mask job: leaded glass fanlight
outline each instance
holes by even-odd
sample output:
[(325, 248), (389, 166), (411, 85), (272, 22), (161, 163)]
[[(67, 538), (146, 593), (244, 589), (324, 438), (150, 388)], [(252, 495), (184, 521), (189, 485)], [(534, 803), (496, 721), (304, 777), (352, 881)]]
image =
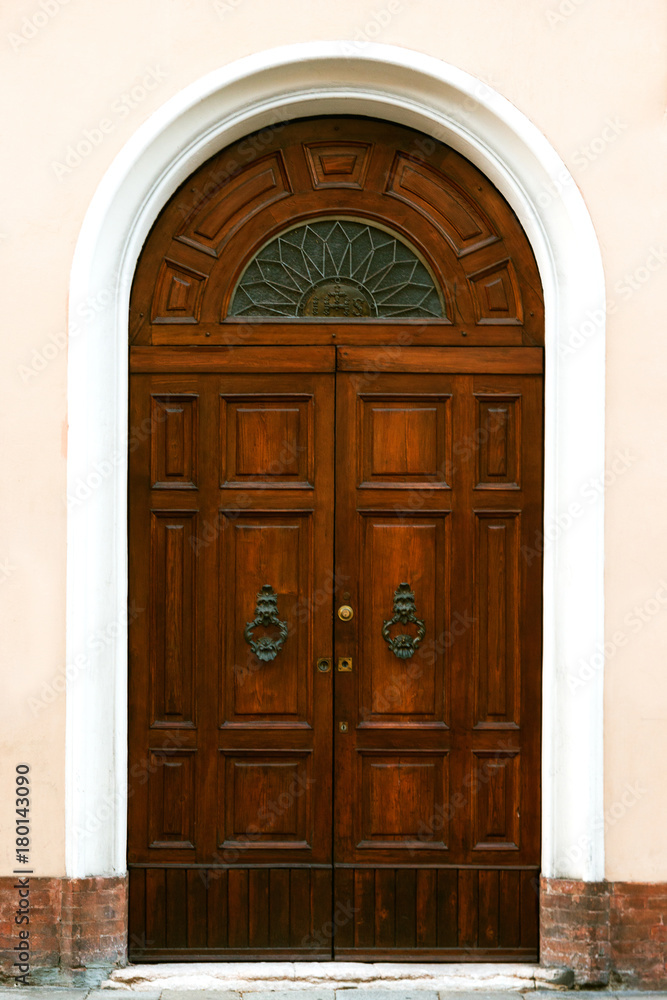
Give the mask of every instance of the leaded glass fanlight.
[(341, 218), (329, 218), (302, 223), (274, 237), (259, 250), (244, 271), (233, 294), (229, 317), (300, 317), (318, 319), (378, 317), (382, 318), (445, 317), (443, 301), (430, 270), (412, 247), (397, 235), (364, 221)]

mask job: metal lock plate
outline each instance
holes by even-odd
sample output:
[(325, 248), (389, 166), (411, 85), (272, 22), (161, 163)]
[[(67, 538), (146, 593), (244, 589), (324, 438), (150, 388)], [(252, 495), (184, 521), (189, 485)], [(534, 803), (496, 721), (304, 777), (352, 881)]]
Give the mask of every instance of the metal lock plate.
[(350, 621), (354, 616), (354, 612), (351, 606), (347, 605), (342, 605), (338, 610), (338, 616), (340, 620), (345, 621)]
[(340, 672), (352, 672), (353, 666), (351, 657), (339, 657), (337, 664), (337, 670)]
[(318, 658), (317, 663), (317, 667), (318, 671), (323, 672), (329, 672), (331, 669), (332, 662), (330, 658)]

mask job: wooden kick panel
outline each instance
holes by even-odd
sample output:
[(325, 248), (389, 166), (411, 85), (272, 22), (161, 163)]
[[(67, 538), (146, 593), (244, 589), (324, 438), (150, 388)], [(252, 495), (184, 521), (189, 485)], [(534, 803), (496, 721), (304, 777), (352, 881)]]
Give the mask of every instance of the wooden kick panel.
[(186, 957), (190, 961), (215, 958), (238, 959), (303, 957), (308, 958), (331, 958), (332, 935), (331, 870), (324, 868), (188, 868), (180, 867), (164, 868), (133, 866), (130, 871), (129, 961), (164, 961)]
[(479, 960), (537, 960), (539, 872), (537, 868), (509, 869), (437, 868), (364, 868), (340, 867), (335, 870), (333, 918), (337, 960), (384, 959), (408, 961)]

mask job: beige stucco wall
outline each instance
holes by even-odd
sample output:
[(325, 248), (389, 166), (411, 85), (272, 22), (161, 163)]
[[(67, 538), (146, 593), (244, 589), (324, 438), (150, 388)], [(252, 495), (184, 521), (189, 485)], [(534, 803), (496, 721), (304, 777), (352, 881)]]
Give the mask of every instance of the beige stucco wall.
[[(144, 120), (176, 92), (206, 72), (247, 54), (289, 42), (345, 38), (399, 44), (443, 59), (475, 75), (505, 95), (539, 127), (560, 154), (581, 188), (600, 239), (609, 295), (607, 433), (606, 630), (609, 641), (605, 699), (606, 841), (608, 879), (667, 880), (667, 679), (667, 540), (664, 394), (667, 383), (667, 344), (665, 340), (667, 89), (667, 10), (661, 0), (300, 0), (120, 0), (107, 4), (70, 0), (10, 0), (0, 13), (0, 40), (5, 148), (0, 226), (4, 314), (0, 376), (5, 483), (0, 498), (0, 594), (2, 610), (3, 696), (0, 706), (0, 747), (7, 790), (15, 763), (30, 762), (33, 778), (33, 861), (36, 874), (64, 873), (64, 688), (65, 611), (66, 331), (68, 282), (74, 247), (86, 208), (107, 166)], [(0, 875), (13, 869), (11, 791), (0, 796)], [(66, 155), (87, 133), (93, 148), (78, 163)], [(576, 682), (586, 684), (598, 660), (571, 668)], [(583, 483), (582, 499), (594, 503), (599, 486)]]

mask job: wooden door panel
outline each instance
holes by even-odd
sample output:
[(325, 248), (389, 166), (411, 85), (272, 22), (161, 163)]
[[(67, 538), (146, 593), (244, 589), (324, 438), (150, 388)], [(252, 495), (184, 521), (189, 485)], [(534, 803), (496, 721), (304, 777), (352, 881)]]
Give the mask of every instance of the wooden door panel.
[(197, 511), (158, 510), (150, 513), (150, 554), (152, 587), (149, 606), (150, 648), (150, 689), (151, 699), (150, 722), (152, 728), (195, 726), (195, 689), (196, 637), (194, 625), (196, 612), (196, 584), (195, 561), (191, 543), (197, 529)]
[[(406, 372), (341, 371), (337, 376), (337, 551), (333, 561), (333, 374), (306, 370), (320, 361), (303, 359), (301, 374), (262, 374), (235, 372), (137, 374), (132, 376), (131, 571), (138, 613), (131, 627), (131, 658), (148, 669), (131, 671), (130, 840), (132, 953), (134, 959), (330, 957), (335, 927), (335, 958), (425, 960), (536, 957), (536, 879), (539, 868), (540, 559), (531, 546), (541, 517), (541, 377), (533, 375), (438, 372), (422, 349)], [(262, 625), (258, 600), (268, 586), (275, 601), (274, 624)], [(355, 609), (351, 622), (335, 618), (335, 651), (331, 634), (333, 597)], [(317, 658), (334, 655), (334, 671), (317, 671)], [(352, 670), (335, 670), (337, 657), (352, 658)], [(332, 725), (336, 787), (332, 813)]]
[(445, 815), (449, 784), (447, 752), (367, 750), (359, 748), (357, 752), (357, 783), (360, 806), (357, 815), (356, 847), (360, 851), (369, 848), (406, 848), (411, 856), (425, 849), (447, 849), (448, 832), (445, 823), (439, 823), (437, 831), (432, 821), (434, 815)]
[[(312, 668), (314, 652), (313, 625), (316, 616), (299, 612), (312, 607), (314, 589), (314, 527), (312, 511), (268, 512), (250, 511), (221, 513), (220, 593), (222, 644), (221, 666), (223, 673), (221, 687), (220, 726), (251, 725), (266, 727), (279, 721), (312, 726)], [(284, 645), (273, 659), (264, 660), (254, 653), (246, 637), (245, 626), (255, 618), (259, 590), (267, 585), (275, 592), (277, 613), (287, 632)], [(280, 638), (275, 627), (264, 629), (260, 625), (250, 640), (260, 644), (265, 639)]]
[[(456, 960), (536, 959), (540, 828), (541, 570), (543, 309), (537, 265), (520, 223), (489, 180), (453, 150), (397, 125), (347, 117), (293, 122), (269, 136), (245, 137), (204, 164), (180, 186), (158, 217), (140, 254), (130, 305), (129, 657), (129, 775), (130, 957), (133, 961), (298, 958)], [(343, 603), (353, 617), (334, 614)]]
[(225, 488), (243, 487), (247, 489), (288, 488), (312, 489), (315, 458), (313, 447), (313, 397), (308, 395), (284, 394), (273, 398), (252, 396), (221, 396), (221, 443), (221, 486)]
[(197, 489), (198, 423), (198, 399), (196, 394), (182, 395), (162, 395), (154, 394), (151, 398), (151, 424), (154, 429), (151, 436), (151, 477), (152, 489)]
[(520, 725), (520, 657), (519, 636), (520, 614), (520, 512), (494, 512), (486, 510), (475, 512), (474, 556), (477, 579), (473, 628), (474, 640), (473, 678), (475, 701), (475, 727), (480, 728), (514, 728)]
[[(130, 531), (132, 595), (140, 609), (130, 627), (130, 786), (131, 952), (134, 958), (331, 956), (331, 938), (321, 933), (331, 909), (331, 775), (332, 673), (317, 671), (317, 658), (332, 656), (333, 546), (333, 373), (319, 374), (322, 351), (301, 358), (302, 373), (257, 373), (255, 351), (250, 349), (247, 374), (243, 374), (243, 350), (235, 351), (234, 370), (133, 374), (131, 381)], [(264, 620), (259, 599), (269, 586), (275, 614)]]
[(415, 398), (408, 395), (365, 393), (360, 397), (360, 487), (411, 489), (415, 486), (428, 483), (433, 488), (448, 488), (447, 476), (451, 465), (451, 416), (449, 403), (450, 397), (444, 394)]
[(272, 750), (268, 751), (220, 751), (218, 762), (218, 799), (219, 817), (218, 848), (278, 850), (299, 848), (312, 849), (314, 832), (311, 788), (317, 782), (313, 772), (312, 750), (292, 751)]
[[(354, 608), (354, 619), (336, 622), (337, 653), (352, 657), (353, 671), (336, 675), (336, 817), (334, 875), (336, 906), (351, 895), (359, 911), (353, 927), (337, 937), (337, 958), (473, 958), (486, 949), (501, 959), (535, 957), (536, 931), (535, 878), (539, 868), (540, 558), (526, 559), (521, 552), (538, 529), (541, 507), (541, 377), (530, 374), (428, 374), (443, 369), (441, 353), (421, 348), (403, 373), (354, 371), (354, 349), (344, 348), (347, 370), (337, 376), (337, 461), (349, 471), (337, 479), (337, 564), (350, 582), (341, 597)], [(414, 615), (400, 616), (403, 594)], [(408, 635), (413, 641), (390, 645), (396, 635)]]
[(477, 408), (475, 423), (479, 444), (475, 490), (502, 489), (521, 489), (521, 479), (520, 447), (521, 439), (521, 396), (475, 393)]
[[(450, 578), (450, 540), (447, 511), (432, 514), (421, 512), (417, 516), (401, 513), (383, 515), (365, 510), (361, 519), (362, 583), (359, 595), (359, 618), (361, 625), (359, 656), (363, 669), (359, 676), (359, 725), (366, 728), (389, 725), (393, 728), (419, 725), (420, 730), (428, 726), (445, 727), (447, 723), (446, 672), (441, 664), (447, 650), (436, 638), (444, 633)], [(403, 658), (392, 651), (383, 632), (384, 624), (393, 618), (395, 595), (400, 585), (406, 583), (414, 594), (416, 616), (422, 622), (425, 635), (419, 648), (420, 655)], [(403, 635), (413, 640), (418, 636), (418, 626), (393, 623), (385, 630), (390, 642), (398, 646)]]

